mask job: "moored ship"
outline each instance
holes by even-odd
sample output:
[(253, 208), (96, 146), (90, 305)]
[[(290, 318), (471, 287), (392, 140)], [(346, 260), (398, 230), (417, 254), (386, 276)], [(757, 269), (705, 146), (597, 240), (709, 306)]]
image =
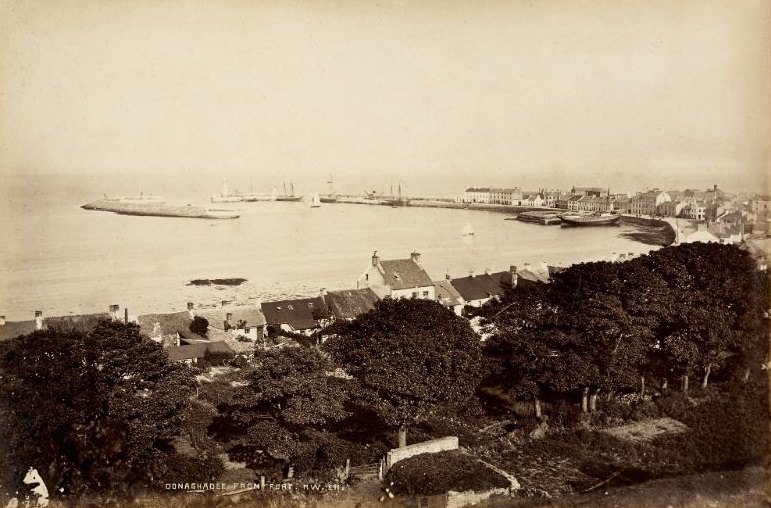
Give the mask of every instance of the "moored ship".
[(620, 215), (614, 213), (604, 212), (605, 213), (595, 212), (596, 213), (583, 214), (579, 213), (563, 214), (559, 215), (562, 227), (601, 226), (614, 226), (618, 225), (620, 219)]
[(229, 190), (226, 179), (223, 177), (223, 185), (221, 193), (218, 195), (211, 195), (211, 203), (224, 203), (239, 202), (244, 201), (244, 196), (237, 191), (231, 193)]
[(287, 193), (286, 181), (284, 184), (284, 195), (277, 195), (275, 201), (283, 201), (294, 202), (301, 201), (304, 197), (301, 195), (295, 195), (293, 183), (290, 182), (290, 191), (291, 192)]

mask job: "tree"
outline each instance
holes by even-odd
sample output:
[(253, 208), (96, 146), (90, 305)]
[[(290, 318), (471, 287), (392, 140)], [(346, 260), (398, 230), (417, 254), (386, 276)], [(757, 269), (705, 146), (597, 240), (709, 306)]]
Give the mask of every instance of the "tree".
[(405, 446), (407, 427), (434, 417), (456, 412), (473, 398), (480, 379), (481, 355), (479, 341), (467, 321), (435, 302), (421, 299), (393, 299), (387, 298), (377, 303), (374, 310), (341, 327), (337, 336), (327, 341), (326, 346), (336, 360), (357, 382), (357, 402), (375, 411), (386, 423), (399, 429), (399, 447)]
[(177, 435), (194, 389), (194, 381), (185, 366), (171, 363), (160, 345), (140, 335), (137, 325), (104, 320), (90, 332), (49, 330), (37, 331), (0, 344), (0, 443), (9, 486), (18, 483), (28, 467), (36, 467), (50, 491), (67, 495), (95, 492), (115, 493), (128, 488), (159, 488), (158, 478), (168, 469), (170, 440)]
[(209, 323), (207, 319), (201, 316), (194, 316), (194, 317), (189, 326), (190, 331), (207, 338), (208, 333), (208, 329)]
[(245, 460), (250, 467), (268, 473), (293, 464), (306, 471), (315, 468), (315, 457), (323, 454), (320, 449), (335, 440), (324, 431), (326, 426), (347, 416), (344, 406), (346, 394), (345, 381), (327, 375), (334, 369), (328, 356), (313, 348), (284, 348), (277, 350), (257, 350), (252, 363), (254, 367), (237, 374), (237, 378), (229, 379), (236, 386), (225, 393), (208, 390), (203, 395), (216, 404), (221, 415), (216, 422), (216, 437), (225, 443), (232, 456)]

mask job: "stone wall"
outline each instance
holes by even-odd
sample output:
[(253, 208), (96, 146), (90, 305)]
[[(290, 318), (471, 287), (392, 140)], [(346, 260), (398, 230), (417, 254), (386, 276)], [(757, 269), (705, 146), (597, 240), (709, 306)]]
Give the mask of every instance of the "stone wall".
[(435, 453), (445, 451), (458, 449), (458, 438), (454, 436), (447, 437), (436, 439), (414, 444), (401, 448), (393, 449), (386, 453), (384, 469), (383, 475), (397, 462), (420, 454), (429, 453)]

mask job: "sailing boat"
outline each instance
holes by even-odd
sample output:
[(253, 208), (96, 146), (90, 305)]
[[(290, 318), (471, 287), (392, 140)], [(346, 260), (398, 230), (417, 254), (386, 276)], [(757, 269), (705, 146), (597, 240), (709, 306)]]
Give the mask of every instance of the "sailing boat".
[(291, 193), (287, 193), (286, 182), (284, 182), (284, 196), (277, 196), (276, 199), (278, 201), (290, 201), (294, 202), (302, 200), (302, 195), (295, 196), (294, 191), (293, 183), (290, 182)]
[(474, 236), (475, 233), (469, 221), (463, 229), (462, 232), (462, 236)]
[(312, 198), (310, 207), (313, 208), (318, 208), (321, 206), (321, 202), (318, 193), (315, 193)]
[(401, 182), (399, 182), (398, 187), (398, 199), (395, 199), (393, 193), (393, 186), (391, 186), (391, 199), (385, 200), (381, 202), (381, 204), (394, 207), (403, 206), (409, 206), (409, 199), (402, 198), (402, 189)]

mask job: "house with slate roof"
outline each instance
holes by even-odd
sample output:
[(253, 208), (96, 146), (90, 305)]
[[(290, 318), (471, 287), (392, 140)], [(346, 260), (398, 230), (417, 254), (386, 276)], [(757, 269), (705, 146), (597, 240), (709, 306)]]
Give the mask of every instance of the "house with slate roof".
[(465, 301), (458, 291), (453, 287), (449, 280), (434, 281), (436, 295), (436, 299), (439, 303), (455, 312), (455, 314), (460, 316), (465, 305)]
[(328, 308), (333, 319), (338, 320), (351, 320), (374, 309), (376, 303), (379, 299), (371, 288), (367, 287), (360, 289), (353, 289), (333, 291), (328, 292), (325, 299)]
[(312, 298), (306, 298), (268, 302), (263, 302), (261, 307), (267, 325), (280, 328), (285, 331), (301, 333), (308, 335), (327, 324), (330, 317), (325, 301), (326, 295), (323, 291), (323, 296)]
[(30, 320), (14, 321), (6, 321), (5, 316), (0, 316), (0, 341), (12, 339), (20, 335), (32, 333), (37, 330), (52, 329), (57, 329), (69, 331), (80, 331), (87, 332), (93, 329), (101, 320), (117, 319), (117, 305), (110, 305), (110, 313), (101, 313), (44, 318), (41, 311), (34, 311), (34, 319)]
[(244, 337), (254, 341), (261, 341), (265, 333), (266, 320), (260, 306), (227, 306), (223, 300), (223, 307), (214, 309), (202, 309), (196, 313), (209, 321), (209, 334), (213, 340), (231, 338)]
[(519, 279), (516, 266), (512, 266), (508, 271), (491, 273), (487, 272), (483, 274), (477, 275), (472, 272), (469, 276), (460, 278), (454, 278), (449, 280), (450, 284), (457, 292), (465, 302), (466, 305), (473, 307), (480, 307), (492, 299), (497, 299), (506, 292), (509, 288), (516, 287)]
[(140, 333), (155, 341), (167, 346), (172, 345), (179, 345), (180, 331), (189, 331), (190, 324), (194, 316), (194, 312), (192, 308), (192, 303), (188, 303), (188, 311), (170, 313), (152, 314), (146, 314), (137, 316), (137, 322), (140, 327)]
[(391, 260), (381, 260), (375, 251), (372, 256), (370, 265), (357, 281), (357, 288), (370, 288), (380, 297), (390, 296), (392, 298), (414, 298), (435, 300), (436, 296), (434, 284), (422, 265), (419, 252), (412, 252), (409, 259)]

